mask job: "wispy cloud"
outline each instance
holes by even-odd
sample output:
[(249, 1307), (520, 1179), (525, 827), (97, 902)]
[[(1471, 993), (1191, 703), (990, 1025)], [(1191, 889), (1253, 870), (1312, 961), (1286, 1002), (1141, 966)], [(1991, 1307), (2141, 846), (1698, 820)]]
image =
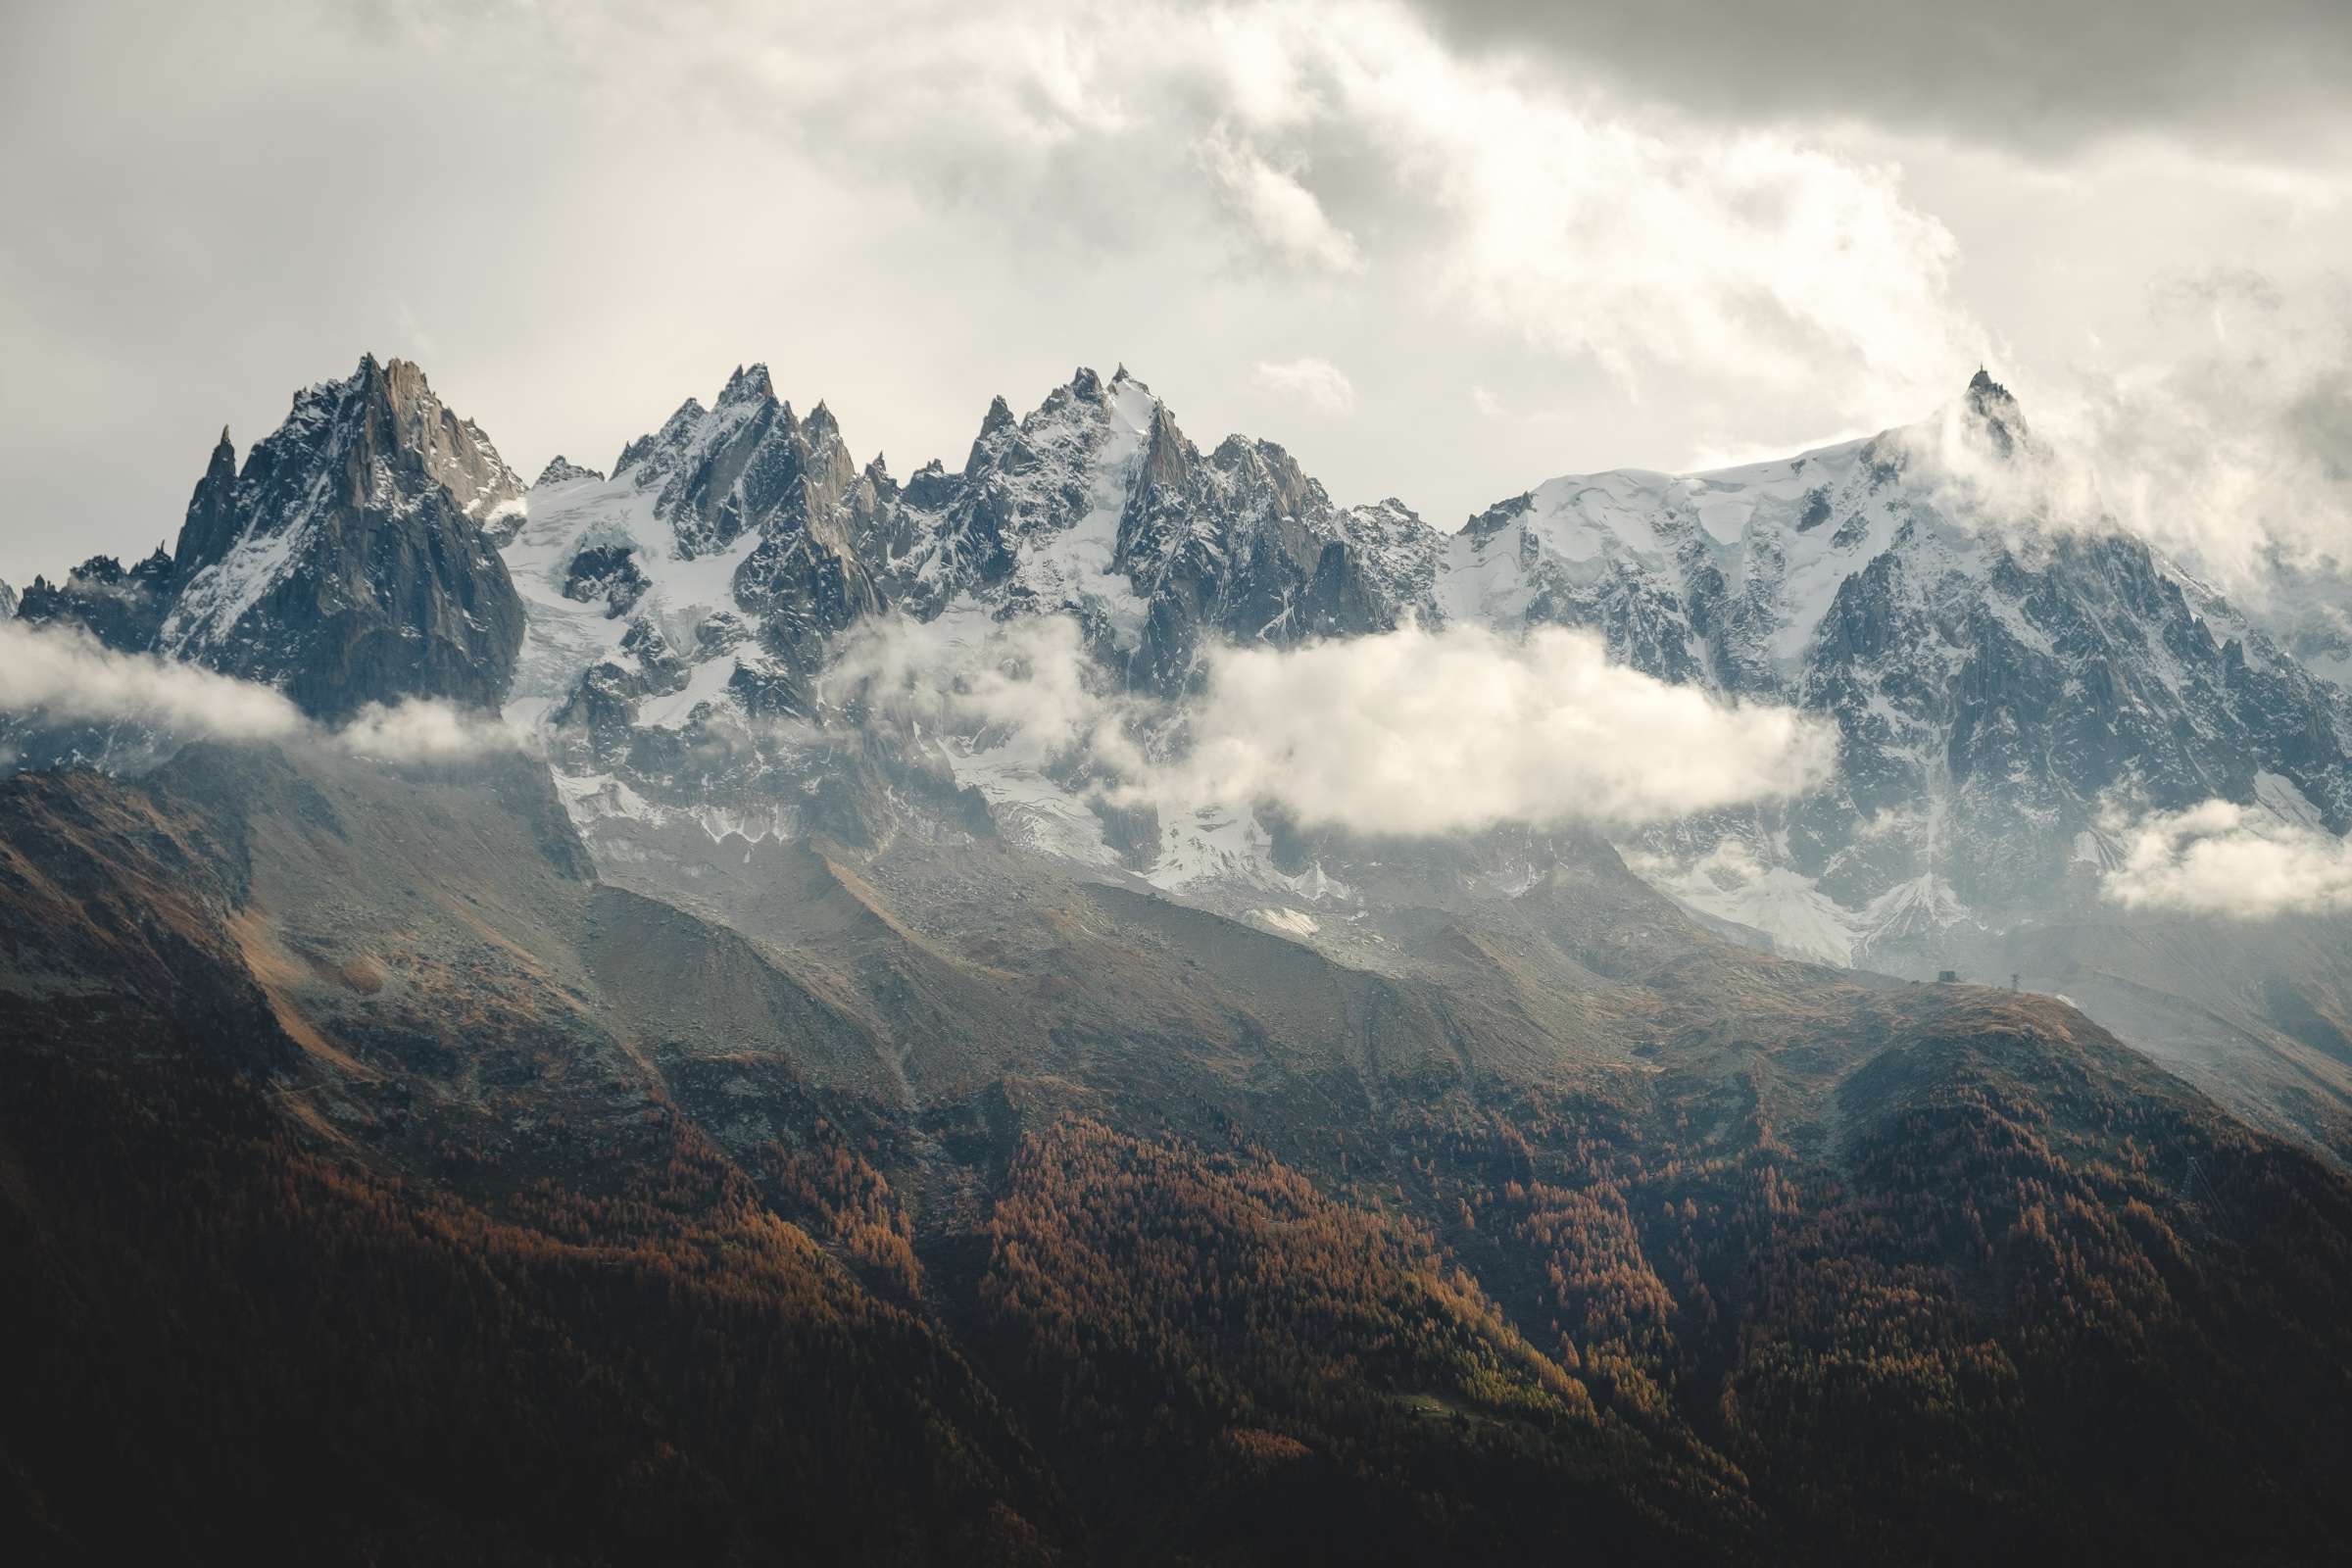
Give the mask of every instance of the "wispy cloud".
[(1823, 726), (1785, 708), (1729, 705), (1608, 662), (1600, 639), (1583, 632), (1542, 627), (1520, 640), (1474, 629), (1399, 632), (1291, 648), (1227, 648), (1211, 655), (1206, 695), (1189, 717), (1193, 748), (1181, 762), (1163, 765), (1137, 787), (1160, 799), (1274, 800), (1306, 826), (1330, 825), (1367, 834), (1435, 835), (1509, 823), (1592, 822), (1632, 826), (1800, 792), (1823, 781), (1835, 766), (1835, 744)]
[(1356, 391), (1348, 376), (1325, 358), (1308, 357), (1281, 363), (1258, 362), (1253, 370), (1253, 379), (1261, 389), (1301, 404), (1318, 413), (1336, 416), (1349, 414), (1355, 407)]
[(273, 689), (146, 655), (112, 652), (82, 630), (37, 628), (19, 622), (0, 622), (0, 710), (37, 710), (66, 722), (143, 722), (190, 736), (239, 741), (285, 740), (304, 733), (308, 722), (290, 701)]
[(2103, 891), (2109, 899), (2128, 907), (2200, 913), (2246, 920), (2290, 914), (2328, 914), (2352, 910), (2352, 843), (2306, 825), (2286, 822), (2264, 810), (2211, 799), (2185, 811), (2150, 814), (2134, 822), (2111, 824), (2125, 844), (2123, 862), (2106, 874)]
[(1106, 7), (1076, 0), (991, 7), (919, 0), (786, 13), (723, 4), (689, 30), (666, 25), (666, 8), (623, 0), (572, 7), (556, 38), (523, 7), (460, 24), (436, 0), (392, 5), (439, 48), (499, 54), (566, 83), (625, 69), (632, 93), (670, 78), (741, 108), (741, 122), (858, 177), (913, 186), (968, 223), (1010, 222), (1019, 235), (1101, 253), (1182, 255), (1213, 269), (1236, 262), (1444, 310), (1500, 335), (1598, 363), (1629, 386), (1661, 369), (1740, 390), (1834, 397), (1847, 416), (1915, 400), (1946, 386), (1984, 338), (1950, 295), (1954, 237), (1905, 197), (1899, 171), (1774, 127), (1730, 134), (1638, 101), (1582, 91), (1452, 47), (1426, 19), (1389, 0), (1287, 1), (1203, 8), (1169, 0)]
[(530, 737), (491, 714), (433, 700), (410, 699), (392, 705), (368, 704), (330, 736), (332, 744), (348, 752), (386, 760), (407, 761), (455, 760), (501, 750), (528, 749)]
[(1278, 167), (1260, 152), (1234, 143), (1221, 134), (1211, 134), (1202, 144), (1203, 157), (1250, 233), (1282, 260), (1311, 269), (1343, 273), (1359, 270), (1365, 263), (1354, 238), (1334, 224), (1316, 195), (1291, 171)]
[(1368, 835), (1432, 836), (1514, 823), (1637, 825), (1800, 792), (1824, 781), (1835, 767), (1835, 738), (1825, 725), (1783, 708), (1730, 705), (1609, 662), (1596, 637), (1549, 627), (1518, 640), (1476, 629), (1399, 632), (1286, 648), (1221, 647), (1210, 652), (1201, 695), (1176, 705), (1148, 704), (1114, 691), (1086, 659), (1075, 622), (1059, 616), (991, 628), (975, 639), (936, 623), (879, 622), (859, 634), (834, 675), (835, 696), (858, 695), (887, 714), (969, 734), (974, 746), (1028, 765), (1090, 772), (1110, 801), (1171, 809), (1274, 805), (1306, 827), (1334, 826)]
[(111, 651), (79, 627), (51, 627), (0, 620), (0, 711), (33, 712), (56, 723), (141, 723), (183, 739), (318, 745), (396, 761), (449, 760), (525, 745), (525, 739), (489, 714), (471, 712), (438, 701), (408, 700), (392, 706), (368, 705), (340, 729), (318, 726), (278, 690), (150, 654)]

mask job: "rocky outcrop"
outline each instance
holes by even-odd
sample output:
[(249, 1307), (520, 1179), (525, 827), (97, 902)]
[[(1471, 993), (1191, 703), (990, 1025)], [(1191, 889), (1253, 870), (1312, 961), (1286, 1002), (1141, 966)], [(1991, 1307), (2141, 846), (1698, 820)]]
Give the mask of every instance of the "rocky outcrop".
[(584, 481), (601, 481), (605, 476), (602, 471), (573, 464), (561, 454), (547, 464), (534, 483), (532, 488)]
[(0, 616), (12, 612), (30, 623), (78, 626), (107, 646), (121, 651), (142, 651), (151, 645), (170, 601), (173, 562), (160, 545), (154, 554), (126, 568), (114, 557), (95, 556), (72, 570), (61, 584), (52, 584), (37, 575), (20, 598), (13, 593), (0, 595)]
[(172, 564), (171, 603), (153, 637), (158, 650), (241, 677), (278, 684), (307, 712), (332, 721), (368, 704), (420, 696), (487, 706), (504, 694), (523, 633), (523, 610), (482, 522), (518, 500), (522, 488), (473, 421), (460, 419), (439, 402), (415, 365), (366, 357), (351, 377), (298, 393), (286, 422), (250, 452), (240, 473), (225, 432), (194, 493)]

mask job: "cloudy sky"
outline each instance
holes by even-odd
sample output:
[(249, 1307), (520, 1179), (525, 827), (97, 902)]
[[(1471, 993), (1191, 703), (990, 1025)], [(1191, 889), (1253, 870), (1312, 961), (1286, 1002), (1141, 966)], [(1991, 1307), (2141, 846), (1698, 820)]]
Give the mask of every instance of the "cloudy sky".
[(1537, 8), (1498, 0), (1250, 5), (881, 0), (856, 5), (693, 0), (226, 0), (201, 6), (88, 0), (0, 8), (1, 578), (168, 540), (221, 422), (245, 445), (279, 421), (295, 385), (347, 372), (363, 350), (414, 358), (527, 476), (558, 451), (596, 465), (745, 360), (765, 360), (796, 404), (827, 399), (857, 447), (885, 451), (898, 471), (964, 451), (993, 393), (1028, 409), (1077, 365), (1129, 365), (1203, 445), (1237, 427), (1286, 442), (1345, 501), (1398, 495), (1443, 526), (1553, 473), (1624, 465), (1676, 468), (1773, 453), (1924, 416), (1985, 362), (2045, 420), (2134, 475), (2146, 524), (2216, 548), (2248, 537), (2343, 555), (2352, 458), (2352, 9), (2337, 0), (1607, 0)]

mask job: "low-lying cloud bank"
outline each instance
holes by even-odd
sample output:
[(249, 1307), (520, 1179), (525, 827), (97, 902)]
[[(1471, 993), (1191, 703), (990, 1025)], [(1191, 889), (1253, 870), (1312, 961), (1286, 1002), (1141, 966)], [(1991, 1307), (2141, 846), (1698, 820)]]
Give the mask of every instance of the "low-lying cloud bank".
[(151, 654), (113, 651), (77, 627), (49, 627), (0, 621), (0, 712), (38, 711), (53, 723), (143, 724), (187, 740), (318, 744), (386, 760), (446, 760), (522, 745), (523, 738), (495, 718), (435, 701), (408, 700), (392, 706), (369, 704), (342, 727), (331, 730), (316, 724), (279, 691), (267, 685), (235, 678)]
[(118, 653), (77, 628), (38, 628), (14, 622), (0, 622), (0, 710), (37, 710), (66, 722), (152, 724), (193, 737), (237, 741), (283, 740), (302, 733), (308, 722), (292, 703), (276, 690), (149, 655)]
[(1835, 732), (1790, 709), (1728, 705), (1607, 662), (1601, 641), (1587, 633), (1547, 627), (1516, 639), (1480, 629), (1398, 632), (1292, 647), (1222, 647), (1209, 652), (1204, 692), (1178, 705), (1150, 705), (1112, 691), (1084, 657), (1076, 623), (1059, 616), (1006, 625), (879, 622), (856, 639), (833, 674), (835, 697), (858, 696), (880, 714), (967, 736), (972, 749), (1093, 774), (1112, 804), (1177, 809), (1273, 805), (1305, 827), (1334, 827), (1368, 835), (1428, 836), (1510, 824), (1633, 826), (1801, 792), (1826, 780), (1836, 767)]
[(392, 761), (453, 760), (496, 751), (532, 749), (532, 737), (490, 714), (462, 709), (443, 701), (408, 699), (393, 705), (369, 704), (327, 738), (331, 744), (357, 755)]
[(2293, 914), (2329, 914), (2352, 910), (2352, 842), (2311, 827), (2287, 823), (2262, 809), (2211, 799), (2187, 810), (2145, 816), (2124, 830), (2124, 860), (2104, 877), (2103, 892), (2108, 899), (2129, 907), (2207, 914), (2247, 920)]
[(1468, 628), (1437, 633), (1417, 630), (1298, 647), (1225, 649), (1211, 656), (1208, 696), (1192, 718), (1194, 749), (1149, 787), (1189, 799), (1275, 800), (1307, 826), (1330, 825), (1365, 833), (1423, 835), (1515, 823), (1543, 825), (1572, 820), (1630, 826), (1797, 793), (1823, 781), (1835, 767), (1835, 741), (1825, 727), (1785, 708), (1730, 706), (1609, 662), (1597, 636), (1544, 627), (1520, 640)]

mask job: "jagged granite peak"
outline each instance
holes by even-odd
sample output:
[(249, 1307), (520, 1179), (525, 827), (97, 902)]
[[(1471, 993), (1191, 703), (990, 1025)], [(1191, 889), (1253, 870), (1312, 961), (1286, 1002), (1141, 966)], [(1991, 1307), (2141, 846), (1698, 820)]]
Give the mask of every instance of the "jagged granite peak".
[(20, 601), (19, 592), (4, 580), (0, 580), (0, 621), (16, 616)]
[(768, 403), (776, 401), (768, 367), (759, 362), (747, 366), (738, 366), (719, 395), (716, 406), (721, 411), (743, 403)]
[(1235, 438), (1205, 460), (1162, 401), (1122, 366), (1109, 381), (1084, 367), (1017, 422), (1000, 398), (991, 408), (960, 477), (928, 467), (909, 480), (904, 499), (917, 516), (879, 572), (891, 598), (923, 616), (970, 595), (999, 613), (1066, 612), (1078, 616), (1097, 652), (1140, 686), (1172, 691), (1196, 677), (1202, 635), (1273, 640), (1386, 628), (1417, 616), (1426, 606), (1438, 536), (1338, 509), (1279, 447)]
[(177, 549), (178, 557), (189, 564), (182, 575), (191, 575), (198, 565), (220, 560), (230, 547), (241, 524), (237, 504), (237, 454), (225, 423), (208, 462), (206, 472), (196, 485), (184, 516)]
[(393, 421), (398, 449), (415, 454), (427, 475), (441, 484), (468, 516), (480, 522), (518, 498), (526, 488), (496, 452), (487, 435), (473, 419), (456, 416), (432, 392), (421, 369), (412, 362), (396, 359), (378, 364), (371, 355), (363, 357), (361, 372), (381, 411)]
[[(821, 405), (804, 421), (776, 398), (764, 365), (737, 368), (710, 411), (690, 399), (659, 432), (628, 445), (613, 471), (612, 481), (654, 492), (653, 515), (667, 526), (683, 560), (727, 551), (748, 533), (768, 537), (814, 528), (819, 549), (849, 551), (849, 538), (830, 525), (859, 473), (830, 411)], [(852, 599), (870, 597), (860, 585), (851, 585)]]
[(421, 696), (489, 704), (503, 691), (522, 635), (522, 612), (483, 521), (516, 504), (523, 489), (477, 425), (445, 408), (416, 365), (367, 356), (344, 380), (321, 382), (297, 393), (285, 423), (252, 448), (233, 479), (234, 452), (224, 433), (192, 496), (172, 562), (170, 603), (152, 638), (159, 651), (283, 687), (307, 712), (334, 719), (368, 703)]
[(669, 471), (676, 454), (696, 426), (707, 417), (707, 412), (697, 398), (688, 398), (658, 430), (625, 445), (610, 470), (615, 478), (627, 472), (642, 486), (656, 482)]
[(575, 464), (560, 453), (546, 465), (533, 484), (532, 489), (548, 486), (585, 481), (601, 481), (606, 477), (602, 471)]
[(1015, 424), (1017, 420), (1004, 397), (1000, 394), (993, 397), (989, 408), (984, 416), (979, 436), (984, 439)]
[(589, 479), (539, 497), (507, 554), (532, 611), (532, 634), (515, 699), (516, 717), (556, 724), (564, 754), (615, 762), (634, 754), (646, 787), (701, 788), (688, 777), (700, 766), (675, 738), (697, 723), (806, 709), (808, 683), (834, 635), (883, 605), (859, 550), (868, 533), (888, 532), (899, 506), (898, 488), (877, 465), (858, 467), (829, 407), (819, 403), (805, 419), (777, 398), (764, 365), (738, 367), (710, 408), (689, 399), (659, 431), (629, 444), (609, 479)]
[[(659, 434), (635, 443), (609, 481), (532, 496), (530, 517), (507, 554), (533, 619), (512, 716), (556, 726), (558, 756), (662, 810), (719, 810), (805, 822), (811, 765), (765, 719), (811, 717), (812, 679), (856, 620), (888, 611), (922, 620), (952, 613), (988, 619), (1061, 612), (1077, 618), (1106, 679), (1170, 692), (1196, 678), (1205, 638), (1283, 640), (1388, 628), (1428, 615), (1440, 537), (1399, 504), (1341, 510), (1281, 446), (1236, 437), (1205, 458), (1142, 380), (1080, 369), (1022, 418), (995, 398), (961, 472), (933, 460), (898, 484), (879, 459), (857, 467), (828, 404), (798, 419), (745, 369), (710, 411), (690, 402)], [(871, 800), (849, 815), (866, 832), (890, 814)]]

